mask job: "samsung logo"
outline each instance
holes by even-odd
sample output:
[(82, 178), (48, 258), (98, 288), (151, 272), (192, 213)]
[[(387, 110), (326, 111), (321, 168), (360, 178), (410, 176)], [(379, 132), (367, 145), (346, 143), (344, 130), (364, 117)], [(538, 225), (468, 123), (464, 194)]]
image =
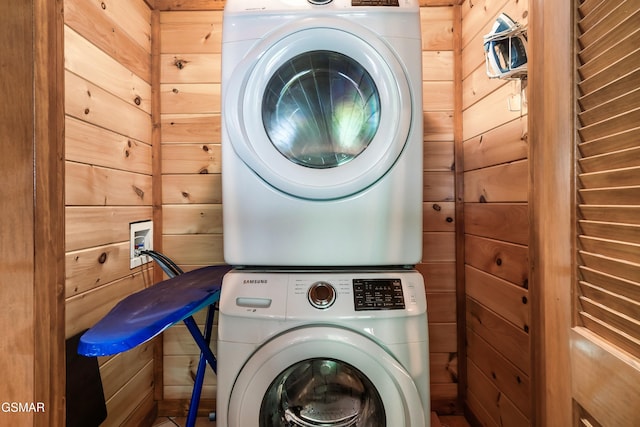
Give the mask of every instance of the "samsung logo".
[(244, 279), (243, 282), (243, 284), (267, 284), (269, 280), (265, 279)]

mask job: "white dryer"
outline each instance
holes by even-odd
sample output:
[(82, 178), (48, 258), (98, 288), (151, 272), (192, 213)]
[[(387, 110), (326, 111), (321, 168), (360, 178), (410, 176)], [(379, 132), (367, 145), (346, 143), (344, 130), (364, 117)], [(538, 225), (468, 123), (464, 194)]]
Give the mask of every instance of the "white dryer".
[(417, 271), (328, 271), (302, 272), (233, 270), (224, 277), (220, 303), (217, 350), (219, 370), (217, 376), (217, 424), (222, 427), (332, 427), (430, 427), (430, 413), (428, 335), (425, 293), (422, 276)]
[(227, 0), (224, 13), (222, 44), (222, 154), (224, 254), (227, 264), (247, 266), (342, 266), (413, 265), (420, 261), (422, 245), (422, 107), (421, 50), (419, 9), (417, 0)]

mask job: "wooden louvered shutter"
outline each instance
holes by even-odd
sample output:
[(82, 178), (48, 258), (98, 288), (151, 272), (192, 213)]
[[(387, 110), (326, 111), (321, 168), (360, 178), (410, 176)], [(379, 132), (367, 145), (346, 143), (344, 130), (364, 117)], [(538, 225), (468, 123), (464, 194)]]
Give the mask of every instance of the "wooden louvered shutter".
[(640, 425), (640, 259), (640, 1), (578, 0), (576, 16), (577, 154), (577, 258), (577, 280), (575, 294), (575, 326), (572, 332), (571, 356), (574, 399), (577, 403), (577, 418), (583, 420), (583, 425), (623, 426)]

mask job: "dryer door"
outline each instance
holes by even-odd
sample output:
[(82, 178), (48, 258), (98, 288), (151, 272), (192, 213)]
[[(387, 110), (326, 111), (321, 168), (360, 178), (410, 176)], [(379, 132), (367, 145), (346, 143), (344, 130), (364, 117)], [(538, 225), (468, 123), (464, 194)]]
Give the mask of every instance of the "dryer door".
[(407, 76), (402, 64), (387, 44), (371, 31), (340, 18), (332, 17), (311, 17), (296, 21), (270, 34), (251, 49), (228, 78), (223, 100), (224, 124), (233, 148), (244, 163), (269, 184), (281, 191), (298, 197), (323, 200), (344, 197), (361, 191), (379, 180), (394, 164), (405, 146), (412, 121), (422, 117), (412, 117), (411, 98)]
[(228, 427), (258, 426), (263, 427), (297, 426), (302, 427), (322, 426), (327, 427), (369, 426), (384, 427), (424, 427), (426, 422), (419, 394), (411, 377), (398, 361), (372, 340), (355, 332), (336, 327), (319, 326), (295, 329), (274, 338), (256, 351), (241, 370), (232, 389), (228, 411)]

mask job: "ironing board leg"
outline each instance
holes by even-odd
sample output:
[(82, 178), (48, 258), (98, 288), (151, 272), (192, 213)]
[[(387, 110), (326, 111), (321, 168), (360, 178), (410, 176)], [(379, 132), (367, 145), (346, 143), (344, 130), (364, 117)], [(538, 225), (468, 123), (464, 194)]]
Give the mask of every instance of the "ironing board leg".
[(201, 351), (199, 362), (196, 374), (187, 418), (186, 427), (193, 427), (196, 420), (207, 363), (207, 361), (215, 373), (217, 369), (217, 361), (209, 346), (211, 338), (212, 332), (215, 309), (215, 305), (211, 304), (208, 308), (204, 331), (204, 336), (191, 316), (183, 320), (184, 322)]

